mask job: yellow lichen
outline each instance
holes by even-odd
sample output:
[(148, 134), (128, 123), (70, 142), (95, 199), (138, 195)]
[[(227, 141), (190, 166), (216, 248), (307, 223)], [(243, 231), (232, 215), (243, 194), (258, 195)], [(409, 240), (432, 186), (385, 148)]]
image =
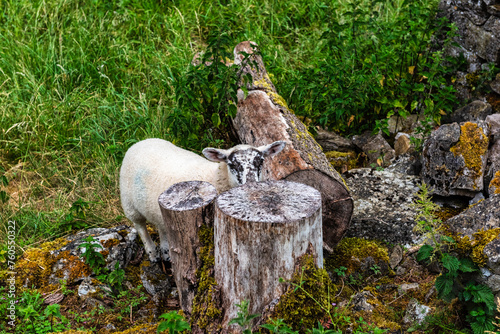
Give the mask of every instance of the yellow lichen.
[(330, 151), (325, 153), (326, 158), (335, 169), (340, 173), (342, 173), (350, 169), (356, 168), (358, 162), (358, 158), (356, 153), (352, 151), (350, 152), (346, 152)]
[(275, 104), (279, 105), (288, 109), (288, 106), (284, 98), (273, 90), (271, 86), (271, 80), (267, 74), (261, 79), (253, 82), (255, 86), (263, 88)]
[(466, 168), (471, 171), (473, 179), (476, 179), (482, 175), (483, 163), (482, 157), (484, 156), (488, 149), (488, 138), (477, 124), (470, 122), (466, 122), (461, 127), (461, 135), (458, 143), (449, 150), (456, 156), (462, 156), (464, 160)]
[(472, 240), (467, 236), (461, 237), (459, 236), (455, 237), (457, 244), (458, 249), (462, 251), (465, 255), (470, 256), (473, 261), (479, 266), (481, 267), (485, 265), (487, 261), (487, 257), (483, 253), (485, 246), (497, 238), (500, 233), (500, 228), (496, 228), (488, 230), (481, 230), (473, 234)]
[(494, 177), (491, 181), (489, 187), (494, 189), (494, 194), (500, 194), (500, 171), (497, 171), (494, 176)]
[(19, 273), (16, 278), (21, 286), (40, 288), (49, 288), (48, 278), (52, 272), (52, 266), (59, 259), (50, 252), (60, 248), (68, 243), (67, 239), (60, 238), (53, 241), (44, 243), (37, 247), (27, 249), (22, 256), (16, 263), (16, 271)]

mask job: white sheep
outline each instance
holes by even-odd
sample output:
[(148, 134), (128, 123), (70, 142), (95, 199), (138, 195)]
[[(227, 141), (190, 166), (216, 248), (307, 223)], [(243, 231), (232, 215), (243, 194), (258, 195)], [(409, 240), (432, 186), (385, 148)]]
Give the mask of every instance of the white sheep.
[(277, 141), (271, 144), (258, 147), (246, 145), (239, 145), (227, 150), (211, 148), (205, 148), (202, 152), (207, 159), (196, 154), (178, 147), (167, 141), (160, 139), (146, 139), (135, 144), (126, 152), (120, 171), (120, 190), (122, 207), (127, 218), (133, 222), (144, 244), (145, 249), (149, 256), (150, 260), (154, 262), (159, 260), (155, 245), (146, 228), (147, 220), (159, 230), (161, 257), (165, 260), (169, 259), (168, 246), (165, 229), (158, 201), (159, 195), (175, 183), (186, 181), (205, 181), (214, 185), (219, 193), (247, 182), (262, 181), (261, 171), (264, 158), (276, 155), (285, 147), (285, 141)]

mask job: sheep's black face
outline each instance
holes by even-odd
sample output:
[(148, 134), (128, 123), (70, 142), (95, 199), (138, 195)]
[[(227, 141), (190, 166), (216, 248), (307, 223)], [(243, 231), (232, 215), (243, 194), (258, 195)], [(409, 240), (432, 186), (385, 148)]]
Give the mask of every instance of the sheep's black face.
[(250, 148), (233, 152), (229, 155), (226, 161), (229, 171), (230, 182), (232, 187), (242, 185), (248, 182), (254, 182), (261, 181), (261, 172), (265, 156), (264, 153), (257, 149), (253, 148)]

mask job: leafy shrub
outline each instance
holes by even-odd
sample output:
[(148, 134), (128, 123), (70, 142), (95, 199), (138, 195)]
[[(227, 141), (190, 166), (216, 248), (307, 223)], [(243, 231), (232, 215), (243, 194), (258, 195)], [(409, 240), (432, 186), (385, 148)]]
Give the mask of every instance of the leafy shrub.
[[(276, 83), (284, 97), (288, 96), (288, 105), (299, 114), (310, 118), (320, 125), (348, 134), (364, 130), (383, 130), (387, 132), (387, 119), (393, 115), (405, 117), (411, 114), (424, 112), (428, 121), (433, 120), (439, 122), (441, 116), (450, 111), (456, 101), (450, 75), (458, 64), (456, 60), (449, 58), (445, 67), (443, 53), (431, 51), (430, 39), (436, 31), (449, 30), (448, 43), (454, 31), (447, 22), (435, 20), (436, 1), (404, 1), (396, 14), (390, 15), (391, 4), (378, 0), (368, 0), (363, 2), (331, 3), (325, 19), (326, 26), (322, 28), (322, 34), (317, 46), (317, 57), (305, 66), (288, 72), (285, 79), (280, 80)], [(270, 68), (280, 78), (284, 78), (286, 70), (278, 67)]]
[(191, 64), (187, 72), (183, 75), (177, 73), (174, 83), (177, 105), (168, 116), (169, 127), (176, 138), (175, 142), (183, 146), (200, 149), (206, 146), (219, 146), (224, 142), (232, 144), (238, 142), (237, 137), (233, 130), (231, 120), (236, 114), (238, 82), (238, 68), (227, 63), (233, 59), (232, 49), (235, 44), (231, 31), (225, 26), (215, 32), (209, 37), (207, 49), (200, 57), (200, 64)]

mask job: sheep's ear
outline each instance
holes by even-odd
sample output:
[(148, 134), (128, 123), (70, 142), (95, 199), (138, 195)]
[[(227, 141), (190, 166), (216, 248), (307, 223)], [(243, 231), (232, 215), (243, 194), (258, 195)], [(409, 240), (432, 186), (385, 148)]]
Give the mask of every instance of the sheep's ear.
[(225, 162), (227, 159), (227, 154), (222, 150), (214, 148), (205, 148), (202, 152), (205, 157), (209, 160), (215, 162)]
[(271, 157), (281, 152), (284, 148), (287, 142), (283, 141), (277, 141), (267, 145), (265, 145), (258, 148), (267, 158), (267, 156)]

